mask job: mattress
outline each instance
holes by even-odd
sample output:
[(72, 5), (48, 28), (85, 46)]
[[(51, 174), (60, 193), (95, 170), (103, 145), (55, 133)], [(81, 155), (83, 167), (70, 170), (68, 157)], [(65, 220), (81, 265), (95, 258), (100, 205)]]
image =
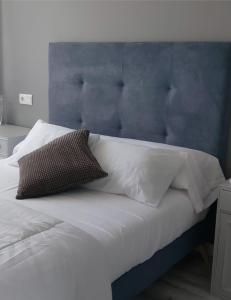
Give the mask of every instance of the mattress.
[(104, 255), (110, 274), (110, 281), (112, 282), (135, 266), (150, 258), (155, 252), (164, 247), (206, 216), (206, 210), (199, 214), (195, 213), (187, 193), (183, 191), (171, 189), (167, 192), (161, 204), (158, 208), (154, 208), (147, 205), (130, 199), (124, 196), (109, 194), (83, 189), (75, 190), (52, 196), (34, 199), (22, 200), (16, 200), (15, 198), (19, 177), (19, 169), (8, 165), (6, 160), (0, 160), (0, 197), (33, 209), (64, 221), (85, 231), (99, 241), (103, 247)]

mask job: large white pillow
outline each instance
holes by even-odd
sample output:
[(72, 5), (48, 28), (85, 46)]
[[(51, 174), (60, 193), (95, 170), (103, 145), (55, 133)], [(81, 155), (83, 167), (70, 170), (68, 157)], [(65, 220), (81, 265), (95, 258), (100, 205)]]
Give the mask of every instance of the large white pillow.
[(85, 185), (84, 186), (90, 189), (97, 190), (109, 193), (121, 194), (126, 195), (130, 198), (142, 202), (144, 202), (152, 206), (157, 207), (182, 165), (183, 161), (180, 155), (171, 151), (167, 150), (152, 149), (148, 147), (140, 146), (118, 141), (106, 140), (100, 139), (95, 145), (92, 151), (93, 154), (101, 166), (108, 174), (106, 178), (99, 179)]
[[(101, 135), (100, 138), (106, 140), (127, 142), (128, 143), (137, 145), (146, 146), (155, 149), (159, 149), (168, 150), (180, 154), (184, 162), (182, 167), (180, 171), (172, 182), (171, 187), (178, 189), (182, 189), (187, 190), (188, 193), (193, 206), (196, 212), (199, 212), (206, 208), (210, 205), (217, 199), (218, 193), (218, 185), (225, 181), (225, 178), (218, 160), (217, 158), (207, 153), (200, 151), (192, 149), (170, 145), (152, 142), (138, 140), (132, 139), (121, 138), (106, 136)], [(213, 190), (217, 190), (216, 192)]]
[[(75, 130), (68, 128), (47, 123), (43, 120), (39, 119), (35, 124), (26, 137), (22, 142), (15, 146), (12, 156), (8, 158), (8, 164), (12, 166), (18, 166), (18, 160), (22, 157), (31, 152), (39, 148), (57, 138)], [(90, 134), (89, 139), (89, 147), (92, 148), (97, 140), (98, 140), (100, 135)]]

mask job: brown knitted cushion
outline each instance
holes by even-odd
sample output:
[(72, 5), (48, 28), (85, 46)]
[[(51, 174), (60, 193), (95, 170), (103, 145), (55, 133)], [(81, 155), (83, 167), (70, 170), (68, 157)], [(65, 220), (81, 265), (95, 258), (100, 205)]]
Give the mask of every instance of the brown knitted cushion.
[(92, 154), (88, 146), (89, 131), (85, 129), (80, 129), (60, 137), (21, 158), (19, 161), (20, 175), (19, 185), (16, 198), (21, 199), (44, 196), (45, 195), (61, 192), (85, 183), (89, 182), (95, 179), (107, 176), (107, 173), (104, 172)]

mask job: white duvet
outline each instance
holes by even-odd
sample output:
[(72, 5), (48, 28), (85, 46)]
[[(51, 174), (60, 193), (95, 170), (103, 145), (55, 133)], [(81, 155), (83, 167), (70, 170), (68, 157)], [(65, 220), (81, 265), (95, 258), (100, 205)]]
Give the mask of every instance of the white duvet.
[(111, 289), (109, 277), (104, 266), (106, 266), (102, 247), (94, 238), (82, 230), (60, 220), (50, 217), (17, 204), (1, 199), (0, 202), (0, 300), (39, 300), (43, 299), (56, 300), (91, 300), (95, 299), (102, 300), (111, 300)]
[(0, 280), (0, 300), (9, 300), (111, 300), (111, 283), (134, 266), (150, 258), (155, 252), (168, 244), (204, 217), (206, 213), (196, 214), (186, 192), (174, 190), (169, 190), (158, 209), (146, 205), (132, 200), (127, 197), (86, 190), (79, 190), (37, 199), (21, 200), (15, 200), (15, 196), (18, 182), (18, 168), (9, 167), (3, 159), (0, 163)]

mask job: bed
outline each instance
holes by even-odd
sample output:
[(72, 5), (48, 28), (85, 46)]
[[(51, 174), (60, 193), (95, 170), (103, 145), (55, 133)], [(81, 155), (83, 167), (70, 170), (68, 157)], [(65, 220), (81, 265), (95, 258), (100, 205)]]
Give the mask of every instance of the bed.
[[(219, 157), (221, 163), (224, 167), (227, 145), (228, 117), (228, 104), (230, 100), (230, 43), (52, 43), (50, 47), (50, 73), (49, 106), (50, 121), (60, 125), (76, 128), (85, 126), (96, 133), (162, 142), (201, 150)], [(148, 261), (136, 267), (113, 282), (113, 300), (128, 299), (142, 290), (161, 275), (197, 245), (209, 238), (213, 231), (209, 216), (205, 221), (197, 225), (157, 253)]]
[[(200, 150), (211, 154), (219, 158), (221, 165), (225, 166), (227, 143), (230, 95), (229, 80), (231, 47), (230, 43), (147, 43), (51, 43), (49, 47), (49, 119), (51, 123), (75, 129), (83, 127), (89, 128), (93, 133), (123, 138), (128, 138), (174, 145)], [(48, 300), (61, 299), (101, 300), (105, 298), (91, 296), (90, 289), (99, 285), (106, 289), (109, 300), (111, 291), (108, 287), (108, 281), (112, 289), (113, 300), (131, 299), (168, 270), (197, 246), (204, 242), (213, 238), (214, 222), (214, 208), (207, 209), (198, 214), (194, 211), (186, 192), (170, 188), (157, 210), (125, 197), (82, 189), (37, 199), (22, 200), (13, 213), (17, 215), (24, 207), (25, 227), (29, 233), (27, 226), (32, 223), (33, 235), (40, 235), (36, 220), (42, 218), (46, 231), (42, 236), (48, 234), (46, 242), (57, 254), (66, 247), (58, 238), (51, 243), (53, 236), (49, 234), (50, 229), (56, 237), (64, 237), (67, 243), (73, 244), (71, 255), (73, 255), (75, 241), (71, 240), (77, 227), (77, 236), (83, 239), (88, 248), (95, 242), (95, 258), (107, 266), (107, 283), (100, 281), (105, 274), (91, 252), (86, 252), (88, 267), (85, 278), (81, 282), (89, 293), (75, 298), (74, 280), (75, 276), (80, 276), (74, 264), (70, 275), (65, 268), (56, 261), (57, 266), (54, 275), (58, 282), (49, 282), (57, 291)], [(18, 203), (15, 199), (19, 175), (18, 168), (10, 167), (5, 159), (0, 164), (1, 172), (0, 191), (2, 212), (9, 210), (8, 206)], [(35, 281), (32, 282), (29, 295), (37, 300)], [(32, 208), (34, 224), (30, 219), (26, 222)], [(83, 267), (87, 264), (79, 259), (76, 264)], [(48, 264), (46, 271), (53, 271), (54, 266)], [(24, 263), (25, 257), (21, 258), (17, 266)], [(53, 257), (48, 253), (46, 257), (53, 261)], [(73, 295), (68, 294), (67, 287), (72, 290)], [(62, 276), (57, 272), (63, 267)], [(67, 277), (63, 287), (63, 276)], [(32, 254), (38, 248), (31, 248)], [(47, 297), (48, 293), (38, 297)], [(94, 276), (97, 269), (98, 277)], [(30, 246), (25, 248), (30, 252)], [(16, 279), (13, 274), (11, 278)]]

